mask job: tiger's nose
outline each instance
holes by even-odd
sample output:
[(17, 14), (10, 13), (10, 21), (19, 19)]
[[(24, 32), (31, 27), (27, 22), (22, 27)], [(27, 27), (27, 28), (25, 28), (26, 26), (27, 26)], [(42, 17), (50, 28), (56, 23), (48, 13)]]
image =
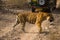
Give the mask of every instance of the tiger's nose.
[(51, 19), (50, 22), (51, 22), (55, 21)]
[(53, 20), (50, 20), (51, 23)]

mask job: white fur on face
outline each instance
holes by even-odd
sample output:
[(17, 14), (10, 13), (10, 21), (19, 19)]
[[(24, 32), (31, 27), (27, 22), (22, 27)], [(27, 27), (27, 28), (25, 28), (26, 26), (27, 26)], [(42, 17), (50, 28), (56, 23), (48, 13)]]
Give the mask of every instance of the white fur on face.
[(51, 18), (48, 16), (47, 19), (48, 20)]

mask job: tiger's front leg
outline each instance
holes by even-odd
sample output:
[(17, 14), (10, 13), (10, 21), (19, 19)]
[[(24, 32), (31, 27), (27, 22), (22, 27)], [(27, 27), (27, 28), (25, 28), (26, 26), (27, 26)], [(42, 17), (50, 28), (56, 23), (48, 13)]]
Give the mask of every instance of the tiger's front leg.
[(42, 33), (42, 29), (41, 24), (43, 20), (42, 16), (43, 17), (40, 13), (40, 15), (38, 15), (36, 19), (36, 23), (35, 23), (39, 29), (39, 33)]
[(36, 22), (36, 24), (39, 30), (39, 33), (43, 33), (42, 32), (41, 22)]

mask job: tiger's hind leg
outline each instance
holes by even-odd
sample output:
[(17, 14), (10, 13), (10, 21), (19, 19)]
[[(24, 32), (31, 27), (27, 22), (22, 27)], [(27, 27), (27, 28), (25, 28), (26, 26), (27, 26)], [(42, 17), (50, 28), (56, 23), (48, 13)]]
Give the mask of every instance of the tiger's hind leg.
[(26, 32), (25, 29), (25, 22), (21, 23), (22, 27), (22, 31), (25, 32)]
[(16, 25), (17, 26), (20, 22), (17, 21), (15, 25), (13, 27), (14, 29)]
[(13, 27), (14, 29), (16, 25), (17, 26), (20, 22), (21, 24), (22, 29), (21, 27), (22, 31), (26, 32), (25, 31), (25, 22), (21, 22), (17, 21), (15, 25)]

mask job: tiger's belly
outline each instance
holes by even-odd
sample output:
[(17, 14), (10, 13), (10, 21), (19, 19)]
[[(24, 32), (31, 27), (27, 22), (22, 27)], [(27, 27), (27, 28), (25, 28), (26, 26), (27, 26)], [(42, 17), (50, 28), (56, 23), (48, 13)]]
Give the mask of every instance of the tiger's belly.
[(28, 20), (27, 22), (32, 23), (30, 24), (35, 24), (36, 20)]

